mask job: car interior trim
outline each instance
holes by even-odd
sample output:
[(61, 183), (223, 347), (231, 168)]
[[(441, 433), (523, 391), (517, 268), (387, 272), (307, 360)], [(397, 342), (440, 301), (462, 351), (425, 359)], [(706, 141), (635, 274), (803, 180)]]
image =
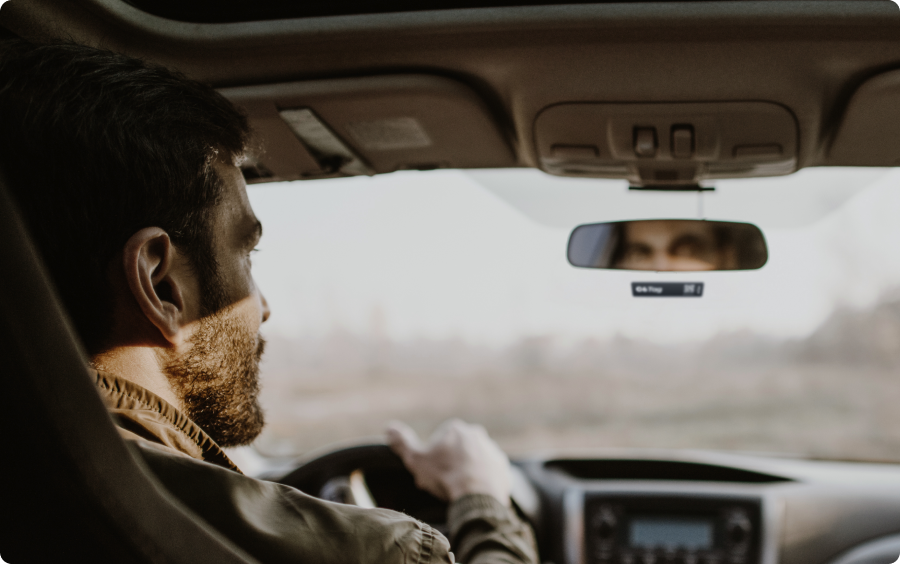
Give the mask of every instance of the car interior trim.
[(567, 488), (563, 496), (564, 536), (564, 544), (565, 564), (584, 564), (584, 547), (585, 543), (584, 524), (584, 492), (582, 488), (574, 486)]
[(877, 562), (882, 562), (886, 563), (900, 555), (900, 534), (877, 538), (867, 542), (856, 547), (832, 561), (830, 564), (871, 564)]

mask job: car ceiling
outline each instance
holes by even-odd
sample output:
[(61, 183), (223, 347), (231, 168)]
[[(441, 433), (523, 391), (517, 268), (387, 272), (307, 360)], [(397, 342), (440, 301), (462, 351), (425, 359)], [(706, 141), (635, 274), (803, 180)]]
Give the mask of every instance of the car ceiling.
[(413, 0), (334, 0), (314, 2), (297, 2), (293, 0), (195, 0), (188, 2), (177, 0), (128, 0), (129, 4), (151, 14), (174, 20), (201, 23), (245, 22), (252, 21), (361, 14), (391, 13), (473, 8), (538, 6), (545, 5), (619, 3), (649, 1), (645, 0), (606, 0), (602, 1), (580, 0), (551, 1), (545, 0), (432, 0), (426, 3)]
[[(668, 129), (685, 120), (713, 119), (732, 128), (734, 136), (756, 128), (750, 149), (764, 146), (768, 130), (793, 160), (788, 172), (808, 166), (893, 166), (900, 161), (900, 112), (893, 101), (900, 96), (900, 12), (890, 0), (639, 2), (500, 7), (299, 18), (231, 23), (191, 23), (158, 17), (119, 0), (12, 0), (0, 12), (0, 26), (27, 39), (69, 38), (146, 58), (213, 85), (247, 109), (266, 146), (260, 160), (263, 181), (324, 176), (318, 154), (302, 139), (298, 147), (281, 109), (308, 107), (364, 164), (362, 173), (388, 172), (400, 168), (529, 166), (548, 170), (550, 147), (582, 147), (593, 124), (635, 115), (633, 124), (658, 124), (660, 149), (666, 157)], [(432, 142), (430, 148), (370, 146), (355, 133), (392, 116), (408, 118), (425, 127)], [(539, 125), (550, 114), (562, 116), (552, 126)], [(598, 146), (615, 138), (610, 124), (609, 136), (598, 134)]]

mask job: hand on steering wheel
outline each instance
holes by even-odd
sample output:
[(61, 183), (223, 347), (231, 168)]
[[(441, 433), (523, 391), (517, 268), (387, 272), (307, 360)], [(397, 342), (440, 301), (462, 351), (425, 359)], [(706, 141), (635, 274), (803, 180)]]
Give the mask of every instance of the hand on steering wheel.
[(510, 504), (511, 481), (509, 459), (481, 426), (469, 424), (457, 419), (446, 422), (437, 429), (427, 443), (422, 443), (413, 429), (401, 422), (391, 422), (387, 432), (388, 443), (414, 477), (417, 486), (442, 500), (453, 501), (467, 494), (486, 494), (494, 497), (506, 505)]

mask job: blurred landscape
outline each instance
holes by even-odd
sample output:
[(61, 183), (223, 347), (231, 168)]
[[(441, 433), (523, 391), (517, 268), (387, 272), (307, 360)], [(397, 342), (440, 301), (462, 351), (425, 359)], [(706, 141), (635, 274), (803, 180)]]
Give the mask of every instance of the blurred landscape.
[(376, 324), (365, 336), (338, 329), (320, 336), (294, 339), (271, 337), (262, 369), (263, 401), (269, 425), (254, 445), (263, 455), (291, 457), (341, 441), (381, 435), (387, 420), (402, 419), (426, 436), (445, 418), (456, 417), (482, 424), (510, 455), (546, 450), (603, 447), (699, 448), (797, 454), (829, 458), (900, 459), (900, 292), (892, 292), (868, 310), (839, 309), (807, 339), (775, 340), (747, 332), (723, 334), (702, 343), (668, 346), (626, 338), (564, 342), (551, 336), (533, 336), (504, 347), (478, 346), (461, 339), (393, 341)]

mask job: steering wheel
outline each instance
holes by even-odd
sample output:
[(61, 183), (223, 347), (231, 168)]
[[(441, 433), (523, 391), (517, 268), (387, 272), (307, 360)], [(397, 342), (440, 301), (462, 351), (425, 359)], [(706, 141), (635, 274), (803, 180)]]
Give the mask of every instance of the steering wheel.
[[(366, 444), (341, 448), (310, 459), (276, 481), (296, 488), (308, 494), (325, 499), (364, 506), (375, 506), (399, 511), (425, 522), (446, 533), (447, 503), (416, 487), (414, 478), (397, 455), (386, 444)], [(511, 497), (520, 514), (535, 526), (539, 523), (540, 499), (534, 487), (517, 466), (511, 464), (512, 482)]]

